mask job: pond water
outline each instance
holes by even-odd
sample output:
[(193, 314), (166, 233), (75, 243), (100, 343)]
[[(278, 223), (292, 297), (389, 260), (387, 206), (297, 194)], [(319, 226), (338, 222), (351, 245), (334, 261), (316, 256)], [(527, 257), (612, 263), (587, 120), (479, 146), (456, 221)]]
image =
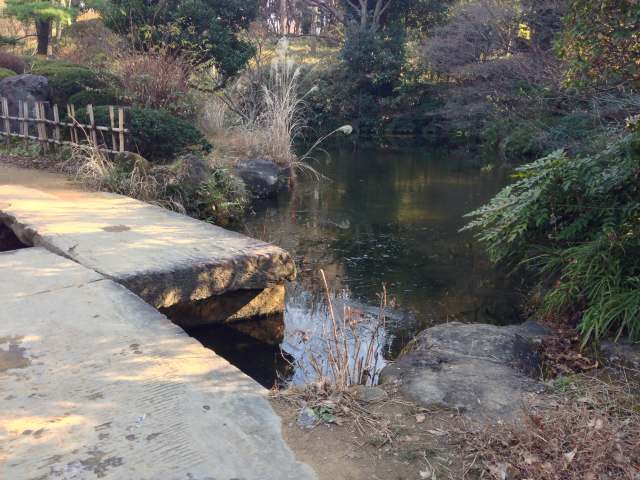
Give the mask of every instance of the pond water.
[[(463, 215), (484, 203), (506, 183), (506, 174), (498, 172), (482, 173), (469, 156), (424, 148), (401, 151), (374, 149), (338, 150), (312, 164), (325, 178), (319, 181), (304, 175), (294, 190), (276, 200), (260, 204), (244, 225), (244, 233), (280, 245), (293, 255), (298, 269), (298, 279), (288, 287), (285, 317), (286, 331), (282, 349), (286, 355), (233, 334), (233, 341), (218, 332), (204, 335), (209, 345), (265, 385), (272, 385), (278, 378), (286, 383), (302, 383), (312, 375), (310, 351), (317, 362), (326, 360), (326, 345), (318, 338), (331, 331), (331, 313), (327, 301), (330, 297), (338, 324), (357, 315), (360, 328), (370, 327), (362, 334), (349, 337), (350, 350), (368, 335), (376, 341), (376, 370), (393, 357), (421, 330), (433, 324), (457, 320), (465, 322), (512, 323), (518, 319), (514, 290), (503, 274), (492, 267), (470, 233), (458, 231), (465, 223)], [(372, 331), (379, 321), (380, 294), (384, 284), (388, 299), (384, 314), (384, 329)], [(326, 294), (321, 272), (325, 274), (330, 296)]]

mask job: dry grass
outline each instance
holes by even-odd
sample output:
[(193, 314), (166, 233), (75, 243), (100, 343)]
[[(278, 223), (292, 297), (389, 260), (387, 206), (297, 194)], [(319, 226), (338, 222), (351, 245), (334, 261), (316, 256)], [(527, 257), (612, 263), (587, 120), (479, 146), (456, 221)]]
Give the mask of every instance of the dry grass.
[(307, 385), (303, 388), (296, 388), (274, 391), (272, 395), (293, 405), (297, 410), (308, 409), (314, 412), (318, 424), (323, 423), (341, 425), (348, 421), (361, 436), (380, 446), (393, 441), (394, 433), (391, 427), (391, 423), (384, 415), (374, 412), (371, 405), (361, 401), (350, 390), (339, 390), (329, 383), (325, 382), (318, 382)]
[[(293, 171), (302, 171), (319, 177), (318, 173), (305, 162), (313, 151), (328, 137), (336, 133), (351, 134), (351, 126), (344, 126), (319, 139), (301, 158), (295, 152), (295, 144), (302, 138), (306, 123), (305, 114), (307, 107), (306, 98), (316, 90), (316, 86), (307, 91), (301, 91), (300, 81), (301, 69), (288, 53), (289, 43), (283, 38), (277, 45), (274, 56), (265, 57), (270, 60), (270, 68), (265, 68), (266, 58), (257, 57), (250, 68), (221, 96), (211, 101), (209, 119), (205, 124), (218, 127), (206, 130), (212, 133), (214, 143), (233, 158), (264, 158), (289, 167)], [(222, 132), (221, 127), (231, 118), (235, 119), (234, 124)], [(222, 107), (218, 103), (223, 103), (227, 108), (221, 114)]]
[(129, 53), (122, 53), (116, 64), (116, 71), (123, 86), (125, 96), (134, 104), (149, 108), (164, 109), (182, 117), (189, 117), (195, 113), (195, 106), (191, 99), (189, 80), (192, 68), (187, 62), (172, 54), (160, 51), (161, 52)]
[(564, 480), (585, 480), (614, 479), (637, 480), (640, 475), (640, 388), (637, 373), (606, 369), (595, 375), (582, 374), (555, 381), (555, 395), (541, 397), (539, 404), (530, 407), (526, 426), (500, 425), (489, 427), (472, 427), (457, 433), (463, 437), (468, 460), (465, 471), (469, 478)]
[[(308, 345), (322, 345), (320, 351), (308, 348), (303, 357), (298, 359), (296, 366), (304, 372), (307, 381), (304, 385), (274, 392), (278, 397), (292, 403), (299, 409), (307, 408), (312, 410), (319, 423), (329, 423), (342, 424), (346, 418), (363, 437), (374, 438), (380, 446), (392, 440), (393, 434), (388, 419), (372, 410), (371, 405), (360, 400), (352, 387), (360, 385), (376, 385), (383, 363), (380, 358), (385, 328), (385, 309), (387, 305), (386, 288), (381, 292), (378, 316), (374, 319), (355, 315), (350, 308), (345, 306), (340, 315), (335, 311), (331, 293), (324, 273), (321, 269), (321, 279), (324, 287), (329, 319), (328, 323), (323, 322), (319, 330), (314, 333), (300, 331), (301, 341)], [(315, 341), (310, 343), (309, 335), (316, 335)]]

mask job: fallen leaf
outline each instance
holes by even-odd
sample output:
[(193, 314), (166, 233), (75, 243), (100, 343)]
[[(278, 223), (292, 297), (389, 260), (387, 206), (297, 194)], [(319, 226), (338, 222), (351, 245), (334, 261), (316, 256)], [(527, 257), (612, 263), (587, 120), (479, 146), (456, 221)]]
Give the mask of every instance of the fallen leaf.
[(564, 454), (564, 457), (567, 464), (571, 464), (577, 452), (577, 448), (576, 448), (570, 452)]

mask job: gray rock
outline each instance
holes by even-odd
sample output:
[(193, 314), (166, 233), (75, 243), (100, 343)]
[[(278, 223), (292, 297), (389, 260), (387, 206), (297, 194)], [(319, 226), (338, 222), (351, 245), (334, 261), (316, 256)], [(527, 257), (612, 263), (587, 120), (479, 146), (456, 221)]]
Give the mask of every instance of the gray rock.
[(387, 399), (388, 395), (386, 391), (379, 387), (361, 385), (357, 385), (350, 388), (351, 392), (357, 400), (367, 403), (375, 403), (383, 401)]
[(281, 167), (272, 161), (268, 160), (257, 159), (240, 162), (235, 168), (235, 174), (242, 179), (249, 191), (257, 198), (273, 198), (280, 192), (288, 188), (290, 175), (288, 167)]
[[(32, 102), (39, 101), (49, 102), (50, 98), (50, 91), (47, 78), (39, 75), (23, 74), (6, 78), (0, 81), (0, 97), (6, 97), (8, 101), (9, 112), (11, 116), (18, 116), (19, 105), (19, 101), (27, 101), (30, 103), (29, 108), (32, 110), (30, 116), (34, 116)], [(12, 120), (11, 125), (12, 132), (17, 133), (19, 130), (19, 122)]]
[(613, 364), (635, 369), (640, 369), (640, 342), (634, 343), (628, 340), (618, 341), (620, 342), (606, 341), (602, 342), (600, 346), (600, 351), (607, 362)]
[(540, 342), (547, 332), (542, 326), (529, 321), (521, 325), (501, 327), (483, 324), (463, 324), (454, 322), (435, 326), (424, 331), (417, 337), (415, 348), (384, 369), (381, 376), (383, 383), (397, 382), (402, 390), (419, 403), (425, 405), (438, 405), (459, 410), (478, 420), (517, 419), (522, 412), (522, 404), (525, 394), (542, 391), (543, 386), (532, 378), (540, 371)]
[(211, 174), (211, 171), (207, 164), (206, 160), (201, 156), (193, 153), (189, 153), (182, 156), (177, 163), (176, 175), (180, 182), (187, 182), (196, 188), (203, 182), (207, 180)]
[(297, 419), (297, 423), (300, 428), (305, 428), (310, 429), (314, 427), (319, 423), (319, 419), (314, 411), (309, 407), (303, 407), (299, 413)]

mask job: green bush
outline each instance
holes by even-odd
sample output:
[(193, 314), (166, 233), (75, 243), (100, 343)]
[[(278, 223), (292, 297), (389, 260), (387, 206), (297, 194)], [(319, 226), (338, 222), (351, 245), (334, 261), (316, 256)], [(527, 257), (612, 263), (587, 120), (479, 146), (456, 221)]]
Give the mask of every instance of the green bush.
[(16, 75), (16, 72), (7, 68), (0, 67), (0, 80), (4, 79), (5, 78), (11, 77)]
[(127, 104), (124, 100), (113, 91), (93, 90), (84, 90), (70, 96), (68, 102), (76, 107), (86, 107), (86, 105), (91, 104), (95, 106), (106, 106), (110, 105), (117, 106), (123, 106)]
[[(136, 107), (130, 107), (125, 110), (125, 120), (126, 128), (130, 131), (127, 148), (132, 151), (137, 152), (148, 160), (154, 162), (160, 162), (168, 160), (187, 150), (191, 147), (201, 151), (207, 151), (211, 149), (211, 145), (207, 142), (203, 134), (195, 127), (189, 123), (176, 117), (165, 111)], [(110, 121), (108, 107), (104, 106), (99, 106), (94, 109), (94, 116), (97, 124), (108, 125)], [(87, 115), (85, 109), (77, 110), (77, 119), (82, 122), (87, 122)], [(108, 143), (111, 139), (105, 138)]]
[(97, 73), (83, 66), (64, 61), (38, 60), (32, 64), (31, 68), (32, 74), (41, 75), (47, 77), (52, 94), (52, 101), (62, 107), (68, 103), (71, 96), (88, 89), (100, 90), (106, 87), (105, 81), (99, 77)]
[(616, 142), (604, 151), (590, 156), (572, 158), (560, 150), (517, 169), (516, 182), (504, 188), (486, 205), (469, 215), (475, 218), (465, 227), (476, 230), (478, 239), (485, 244), (492, 260), (526, 268), (539, 276), (540, 285), (545, 293), (542, 308), (543, 313), (565, 315), (569, 318), (581, 318), (579, 328), (585, 341), (598, 340), (609, 334), (626, 335), (633, 339), (640, 339), (640, 183), (640, 131), (636, 131)]

